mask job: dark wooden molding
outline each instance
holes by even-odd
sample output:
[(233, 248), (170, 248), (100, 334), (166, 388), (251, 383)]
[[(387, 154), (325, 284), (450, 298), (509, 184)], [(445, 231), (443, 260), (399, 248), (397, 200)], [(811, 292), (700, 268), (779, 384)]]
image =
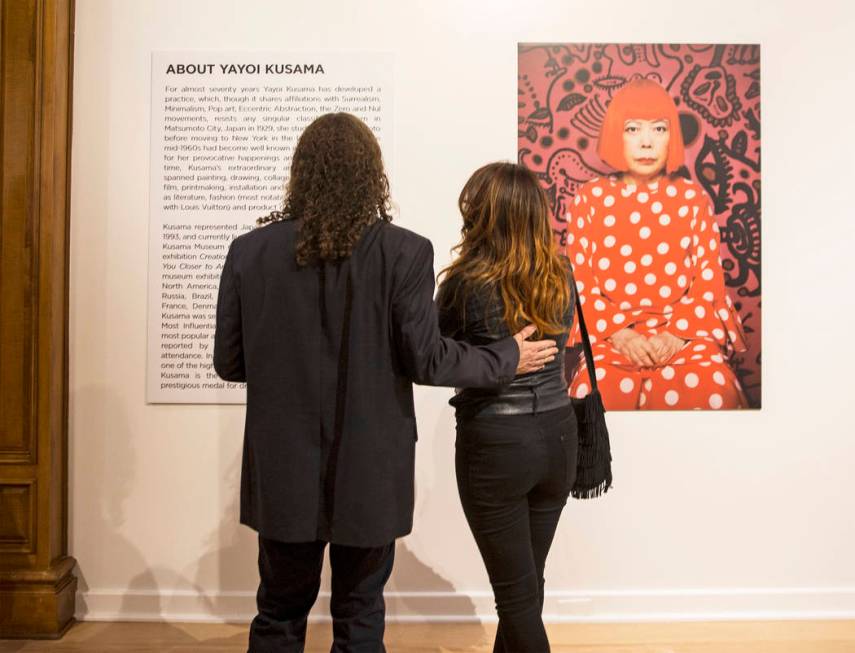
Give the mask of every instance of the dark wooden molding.
[(0, 4), (0, 218), (0, 452), (0, 637), (56, 638), (72, 624), (77, 580), (72, 572), (76, 561), (67, 556), (68, 480), (68, 300), (71, 114), (74, 11), (74, 0), (3, 0)]

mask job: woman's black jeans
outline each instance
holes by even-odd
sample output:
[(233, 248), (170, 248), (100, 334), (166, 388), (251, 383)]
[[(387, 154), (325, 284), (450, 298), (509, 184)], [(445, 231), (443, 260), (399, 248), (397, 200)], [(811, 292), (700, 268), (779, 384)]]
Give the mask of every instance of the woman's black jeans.
[(494, 593), (499, 621), (493, 653), (542, 653), (550, 650), (542, 618), (545, 561), (563, 508), (575, 479), (578, 442), (577, 425), (572, 406), (537, 414), (485, 415), (457, 419), (456, 474), (462, 506), (486, 567)]

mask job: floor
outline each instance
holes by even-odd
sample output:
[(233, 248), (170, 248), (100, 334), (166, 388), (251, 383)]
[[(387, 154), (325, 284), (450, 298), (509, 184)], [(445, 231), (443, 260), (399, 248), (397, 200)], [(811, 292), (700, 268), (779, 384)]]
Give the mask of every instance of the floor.
[[(557, 624), (548, 626), (553, 653), (855, 653), (855, 621), (790, 621), (786, 622), (717, 622), (650, 624)], [(87, 622), (75, 624), (60, 641), (10, 640), (0, 641), (0, 651), (4, 653), (59, 651), (97, 653), (199, 652), (236, 653), (246, 651), (247, 626), (231, 624), (110, 623)], [(386, 646), (390, 653), (490, 653), (495, 624), (398, 624), (387, 625)], [(330, 650), (330, 624), (311, 624), (305, 651), (313, 653)]]

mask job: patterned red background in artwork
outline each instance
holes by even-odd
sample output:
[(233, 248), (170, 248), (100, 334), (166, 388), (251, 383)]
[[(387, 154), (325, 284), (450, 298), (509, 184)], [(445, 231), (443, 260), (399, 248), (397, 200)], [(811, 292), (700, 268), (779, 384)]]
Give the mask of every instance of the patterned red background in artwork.
[(749, 349), (731, 360), (753, 407), (760, 407), (761, 316), (760, 252), (760, 50), (758, 45), (614, 44), (520, 44), (518, 66), (518, 161), (538, 174), (551, 200), (556, 238), (563, 246), (567, 227), (562, 218), (579, 185), (593, 177), (612, 171), (596, 154), (597, 139), (603, 116), (613, 94), (630, 80), (640, 77), (652, 78), (667, 88), (677, 105), (686, 148), (685, 174), (702, 185), (712, 200), (722, 233), (722, 256), (728, 289), (744, 323)]

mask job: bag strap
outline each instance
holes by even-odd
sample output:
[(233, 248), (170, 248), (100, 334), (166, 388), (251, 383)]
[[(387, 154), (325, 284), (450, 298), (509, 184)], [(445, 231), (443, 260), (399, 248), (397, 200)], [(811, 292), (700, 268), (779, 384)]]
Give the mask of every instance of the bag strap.
[(575, 278), (574, 276), (572, 290), (575, 296), (575, 302), (581, 334), (582, 334), (584, 354), (591, 384), (592, 392), (597, 391), (597, 385), (596, 372), (591, 345), (589, 335), (586, 326), (578, 291), (575, 286)]

